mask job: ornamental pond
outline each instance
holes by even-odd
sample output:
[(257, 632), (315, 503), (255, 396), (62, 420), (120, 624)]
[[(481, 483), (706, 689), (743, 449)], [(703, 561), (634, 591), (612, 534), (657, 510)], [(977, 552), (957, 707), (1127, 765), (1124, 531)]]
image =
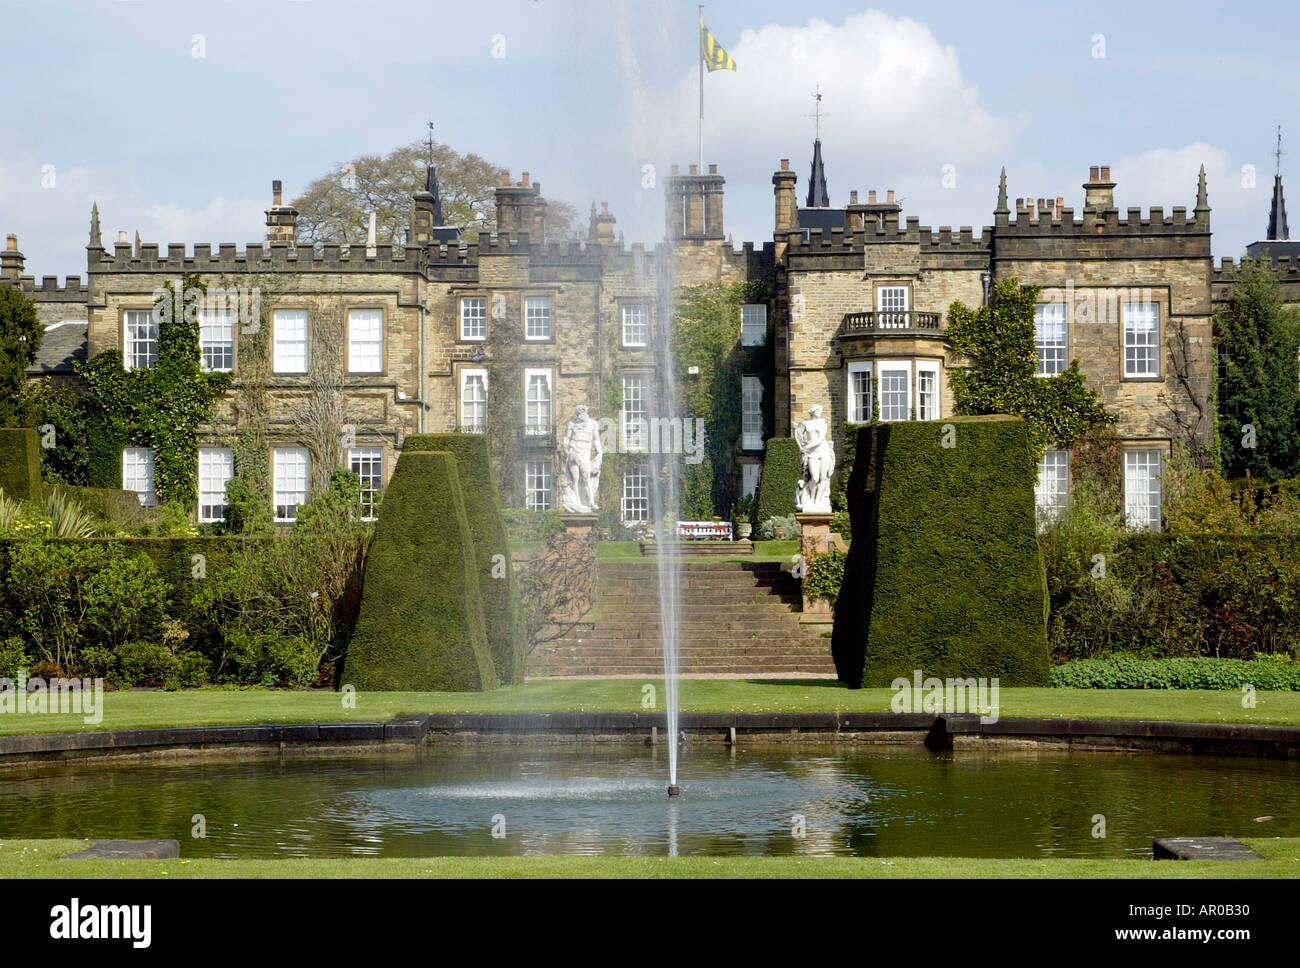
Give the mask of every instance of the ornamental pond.
[[(1040, 857), (1150, 857), (1152, 839), (1163, 836), (1300, 836), (1300, 761), (1169, 754), (1045, 751), (935, 753), (913, 746), (790, 745), (747, 748), (683, 747), (679, 764), (680, 798), (664, 797), (665, 749), (617, 744), (572, 747), (446, 746), (408, 757), (287, 758), (162, 764), (90, 762), (8, 770), (0, 808), (0, 838), (174, 838), (185, 857), (571, 855), (783, 855)], [(193, 837), (200, 814), (204, 837)], [(1094, 836), (1104, 816), (1105, 837)]]

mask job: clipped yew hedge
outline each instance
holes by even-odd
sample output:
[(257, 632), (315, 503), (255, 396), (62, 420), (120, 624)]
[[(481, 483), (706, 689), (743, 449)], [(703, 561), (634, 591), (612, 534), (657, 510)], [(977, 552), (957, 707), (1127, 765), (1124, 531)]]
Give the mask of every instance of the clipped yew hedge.
[(787, 437), (773, 437), (766, 442), (765, 455), (757, 495), (757, 508), (756, 519), (760, 524), (772, 517), (783, 517), (795, 513), (795, 495), (798, 484), (802, 477), (802, 460), (797, 442)]
[(149, 512), (141, 504), (136, 492), (110, 488), (98, 488), (60, 484), (44, 484), (41, 490), (46, 497), (57, 490), (74, 499), (86, 511), (101, 521), (125, 528), (137, 527), (149, 518)]
[(439, 451), (451, 453), (455, 459), (464, 495), (465, 509), (475, 548), (488, 644), (499, 681), (504, 684), (520, 684), (524, 682), (527, 647), (517, 576), (512, 566), (508, 536), (490, 455), (488, 436), (483, 434), (423, 434), (406, 437), (403, 453)]
[(36, 431), (29, 428), (0, 428), (0, 486), (8, 498), (39, 502), (42, 494), (40, 479), (40, 448)]
[(1006, 686), (1048, 686), (1047, 585), (1036, 533), (1034, 501), (1035, 466), (1026, 426), (1018, 417), (951, 417), (944, 421), (884, 423), (860, 428), (846, 497), (853, 535), (837, 600), (832, 645), (838, 677), (851, 686), (881, 687), (921, 669), (925, 676), (998, 678)]
[(447, 452), (414, 452), (404, 449), (388, 485), (368, 553), (359, 615), (344, 663), (342, 683), (360, 689), (407, 691), (481, 691), (497, 687), (498, 681), (487, 641), (477, 556), (454, 454)]

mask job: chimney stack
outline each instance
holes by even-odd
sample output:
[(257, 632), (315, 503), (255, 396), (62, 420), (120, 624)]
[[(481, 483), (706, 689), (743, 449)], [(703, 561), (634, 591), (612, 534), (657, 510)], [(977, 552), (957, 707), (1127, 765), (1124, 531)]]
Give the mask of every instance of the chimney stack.
[(540, 183), (532, 184), (530, 173), (522, 172), (519, 184), (512, 184), (508, 173), (503, 173), (501, 186), (495, 190), (498, 235), (504, 236), (530, 234), (539, 242), (543, 240), (546, 203), (540, 196)]
[(1085, 208), (1095, 209), (1099, 221), (1105, 221), (1099, 217), (1103, 211), (1114, 208), (1114, 194), (1115, 182), (1111, 181), (1110, 166), (1090, 166), (1090, 179), (1082, 186), (1085, 190)]
[(789, 159), (781, 159), (779, 170), (772, 175), (772, 182), (774, 189), (775, 211), (774, 220), (774, 231), (777, 236), (799, 229), (798, 211), (795, 186), (797, 179), (796, 173), (790, 169)]
[(286, 243), (295, 246), (297, 239), (297, 223), (298, 211), (290, 206), (284, 205), (282, 199), (282, 184), (280, 180), (273, 180), (273, 204), (266, 212), (266, 239), (268, 243)]
[(18, 249), (18, 242), (16, 234), (11, 233), (7, 236), (5, 248), (0, 254), (0, 280), (11, 282), (16, 285), (23, 275), (25, 263), (25, 257)]

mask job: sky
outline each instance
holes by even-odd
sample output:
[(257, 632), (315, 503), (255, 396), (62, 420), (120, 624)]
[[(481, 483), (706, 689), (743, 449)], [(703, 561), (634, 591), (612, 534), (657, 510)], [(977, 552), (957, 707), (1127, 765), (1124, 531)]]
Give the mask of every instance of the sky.
[[(0, 0), (0, 65), (7, 95), (0, 134), (0, 234), (17, 233), (29, 275), (85, 274), (89, 208), (98, 201), (106, 245), (121, 231), (155, 242), (261, 242), (272, 179), (282, 179), (287, 198), (351, 158), (423, 139), (432, 119), (436, 139), (542, 183), (544, 195), (586, 210), (607, 200), (628, 243), (663, 237), (663, 179), (670, 165), (696, 162), (698, 99), (697, 4), (669, 0), (478, 0), (468, 3), (361, 0)], [(772, 172), (788, 157), (805, 194), (814, 134), (813, 91), (823, 94), (821, 136), (832, 205), (844, 205), (850, 190), (896, 190), (906, 215), (936, 228), (990, 225), (1000, 167), (1006, 166), (1010, 197), (1062, 197), (1079, 211), (1089, 165), (1110, 164), (1118, 208), (1194, 205), (1197, 168), (1206, 166), (1216, 257), (1235, 257), (1266, 231), (1278, 124), (1286, 146), (1300, 144), (1300, 72), (1293, 61), (1300, 9), (1292, 2), (1042, 4), (719, 0), (705, 5), (704, 21), (739, 69), (705, 74), (704, 159), (726, 177), (725, 228), (737, 243), (772, 239)], [(1280, 158), (1285, 185), (1300, 193), (1300, 151)]]

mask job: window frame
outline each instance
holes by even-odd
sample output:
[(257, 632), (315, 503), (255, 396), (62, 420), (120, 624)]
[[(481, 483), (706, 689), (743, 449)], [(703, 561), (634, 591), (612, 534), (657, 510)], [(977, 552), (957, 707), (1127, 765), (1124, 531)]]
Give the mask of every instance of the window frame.
[[(761, 376), (754, 374), (743, 374), (741, 382), (741, 426), (742, 438), (741, 445), (743, 450), (761, 450), (763, 446), (763, 434), (764, 430), (763, 409), (764, 384)], [(757, 387), (756, 408), (751, 410), (746, 407), (747, 401), (746, 390), (751, 387)], [(757, 430), (746, 429), (751, 417), (757, 419)]]
[[(366, 375), (383, 374), (386, 370), (386, 310), (381, 306), (356, 306), (347, 308), (346, 329), (347, 351), (347, 370), (348, 374)], [(354, 313), (378, 313), (378, 338), (359, 341), (354, 337), (353, 324)], [(358, 368), (354, 362), (354, 347), (359, 344), (369, 346), (377, 344), (377, 368)]]
[[(217, 523), (223, 521), (228, 509), (227, 488), (234, 475), (234, 458), (233, 449), (225, 447), (199, 447), (198, 452), (198, 501), (196, 507), (196, 518), (199, 523)], [(220, 493), (222, 500), (219, 505), (205, 503), (205, 494), (216, 494), (210, 487), (205, 492), (205, 456), (224, 454), (223, 467), (228, 471), (221, 486)], [(215, 515), (204, 513), (206, 507), (220, 507), (220, 513)]]
[[(1034, 323), (1035, 329), (1034, 337), (1035, 347), (1035, 378), (1049, 378), (1057, 376), (1066, 371), (1069, 365), (1069, 317), (1068, 308), (1064, 302), (1042, 302), (1035, 305)], [(1046, 323), (1047, 319), (1040, 319), (1040, 311), (1059, 308), (1061, 317), (1059, 321), (1061, 329), (1059, 344), (1049, 343), (1041, 337), (1040, 323)], [(1046, 352), (1059, 353), (1058, 368), (1048, 373), (1045, 363)]]
[[(525, 409), (524, 418), (524, 436), (536, 437), (549, 435), (554, 430), (555, 420), (555, 401), (554, 377), (552, 368), (526, 367), (523, 374), (523, 393)], [(546, 402), (547, 418), (544, 424), (535, 426), (532, 420), (532, 408), (533, 402), (530, 398), (530, 390), (535, 376), (540, 376), (544, 378), (547, 394)]]
[[(918, 359), (914, 363), (915, 376), (914, 381), (914, 419), (928, 421), (942, 419), (941, 370), (939, 362), (934, 360), (922, 360)], [(934, 414), (930, 416), (922, 416), (921, 410), (922, 394), (922, 374), (933, 376), (933, 402)]]
[[(142, 507), (156, 507), (158, 503), (156, 491), (156, 466), (153, 448), (141, 446), (132, 445), (123, 448), (121, 459), (121, 471), (122, 489), (135, 493)], [(128, 454), (137, 455), (145, 455), (147, 459), (144, 464), (145, 476), (148, 486), (147, 491), (133, 485), (134, 477), (128, 478)]]
[[(458, 392), (457, 401), (458, 427), (460, 432), (476, 432), (485, 433), (487, 429), (488, 409), (490, 398), (490, 383), (489, 372), (486, 367), (463, 367), (459, 369), (458, 380)], [(471, 376), (475, 377), (482, 376), (483, 397), (481, 404), (483, 409), (481, 426), (466, 420), (465, 402), (465, 390)], [(475, 401), (476, 406), (481, 402)], [(477, 429), (465, 430), (472, 427)]]
[[(635, 464), (624, 470), (619, 483), (620, 507), (620, 519), (627, 524), (641, 524), (650, 520), (650, 473), (648, 464)], [(644, 516), (629, 516), (628, 510), (630, 501), (644, 502)], [(644, 492), (640, 495), (629, 495), (629, 481), (635, 475), (642, 483), (637, 486)]]
[[(297, 512), (306, 503), (310, 490), (310, 453), (304, 445), (285, 445), (271, 447), (271, 500), (274, 523), (294, 523), (298, 516)], [(282, 455), (297, 454), (302, 456), (302, 486), (301, 491), (294, 490), (294, 494), (301, 494), (302, 500), (293, 505), (294, 511), (293, 516), (281, 516), (280, 507), (288, 507), (287, 503), (280, 503), (281, 494), (289, 495), (288, 491), (283, 490), (281, 486), (281, 472), (279, 459)]]
[[(876, 410), (875, 401), (875, 389), (873, 361), (850, 361), (847, 366), (846, 405), (847, 423), (870, 423)], [(859, 397), (854, 388), (854, 375), (865, 372), (867, 382), (866, 393), (867, 413), (863, 415), (858, 405)]]
[[(913, 398), (913, 380), (914, 361), (910, 359), (902, 360), (894, 359), (875, 360), (874, 386), (875, 390), (875, 411), (880, 422), (900, 422), (911, 420), (915, 409), (915, 402)], [(885, 372), (906, 374), (906, 385), (904, 391), (908, 414), (901, 418), (886, 418), (885, 413), (884, 393), (885, 395), (884, 376)]]
[[(651, 307), (647, 303), (631, 302), (620, 305), (620, 345), (625, 348), (645, 348), (649, 346), (651, 333), (652, 317)], [(642, 342), (633, 342), (628, 340), (628, 310), (637, 311), (642, 317), (642, 321), (636, 325), (643, 327), (644, 334)]]
[[(360, 496), (361, 521), (373, 521), (378, 519), (375, 510), (384, 488), (384, 472), (385, 458), (383, 446), (358, 446), (348, 448), (347, 462), (349, 470), (358, 475), (361, 481)], [(367, 486), (367, 481), (374, 475), (364, 474), (356, 466), (357, 462), (378, 460), (377, 481), (373, 486)]]
[[(551, 510), (554, 505), (554, 468), (551, 459), (534, 459), (525, 460), (525, 508), (531, 510)], [(543, 471), (541, 475), (544, 487), (535, 486), (537, 469)], [(545, 495), (542, 502), (535, 501), (534, 495)]]
[[(236, 358), (236, 314), (233, 309), (225, 308), (212, 309), (204, 307), (199, 309), (197, 315), (197, 322), (199, 330), (200, 366), (204, 372), (234, 372)], [(229, 340), (219, 342), (205, 339), (204, 330), (213, 328), (213, 318), (226, 320), (229, 328)], [(219, 350), (224, 350), (228, 345), (230, 362), (229, 366), (216, 367), (210, 366), (206, 358), (208, 347), (215, 347)]]
[[(1162, 381), (1161, 339), (1163, 327), (1161, 302), (1155, 299), (1147, 301), (1124, 301), (1120, 303), (1120, 367), (1122, 380), (1130, 381)], [(1154, 329), (1150, 344), (1139, 345), (1135, 341), (1130, 347), (1129, 336), (1130, 331), (1129, 322), (1130, 308), (1138, 306), (1150, 306), (1154, 312)], [(1129, 349), (1150, 349), (1154, 368), (1153, 372), (1131, 372), (1129, 365)], [(1136, 338), (1138, 332), (1135, 328), (1133, 332)]]
[[(310, 357), (311, 313), (307, 307), (284, 306), (275, 308), (272, 313), (272, 373), (278, 375), (304, 375), (309, 372)], [(282, 341), (279, 334), (280, 318), (281, 313), (288, 314), (302, 314), (303, 318), (302, 357), (303, 361), (301, 370), (279, 368), (279, 351), (282, 343), (289, 345), (298, 341)]]
[[(554, 342), (554, 297), (550, 294), (544, 293), (525, 296), (523, 308), (524, 338), (526, 342), (537, 343)], [(546, 322), (546, 330), (545, 335), (539, 336), (530, 335), (529, 330), (530, 319), (529, 315), (530, 303), (544, 302), (546, 306), (545, 318)]]
[[(913, 326), (910, 316), (912, 311), (911, 298), (911, 287), (908, 283), (895, 281), (879, 281), (875, 286), (876, 321), (878, 329), (905, 329)], [(884, 306), (886, 291), (902, 293), (902, 308)], [(901, 316), (902, 320), (885, 323), (886, 315)]]
[[(463, 295), (459, 298), (458, 309), (458, 338), (460, 342), (486, 342), (489, 322), (490, 298), (486, 295)], [(482, 334), (474, 335), (466, 335), (466, 309), (469, 302), (482, 303), (482, 316), (475, 315), (472, 319), (481, 324)]]
[[(766, 340), (768, 320), (768, 307), (766, 303), (747, 303), (741, 305), (741, 320), (740, 343), (741, 347), (757, 347), (766, 345)], [(758, 331), (756, 339), (746, 339), (746, 310), (761, 310), (761, 326)], [(753, 333), (753, 328), (751, 324), (751, 337)]]
[[(1125, 525), (1130, 528), (1140, 528), (1152, 531), (1162, 530), (1164, 492), (1162, 476), (1164, 471), (1165, 455), (1160, 447), (1134, 447), (1125, 447), (1123, 453), (1124, 509)], [(1155, 455), (1154, 473), (1149, 474), (1145, 496), (1149, 498), (1154, 495), (1155, 499), (1154, 506), (1148, 501), (1143, 504), (1146, 514), (1143, 520), (1135, 520), (1131, 498), (1136, 493), (1135, 488), (1131, 486), (1130, 474), (1131, 458)], [(1153, 522), (1151, 513), (1153, 509), (1155, 513)]]
[[(650, 374), (641, 372), (622, 374), (621, 380), (620, 431), (624, 448), (627, 452), (634, 453), (648, 452), (650, 444), (651, 388)], [(628, 410), (628, 398), (629, 380), (640, 381), (641, 403), (644, 409)], [(644, 437), (638, 435), (634, 437), (628, 430), (629, 413), (644, 416)]]
[[(122, 311), (122, 348), (124, 369), (129, 370), (154, 368), (157, 364), (160, 321), (154, 308), (145, 309), (124, 307)], [(150, 319), (153, 336), (143, 340), (134, 338), (131, 334), (132, 323), (130, 318), (142, 313)], [(135, 345), (140, 343), (152, 344), (152, 353), (143, 365), (136, 361)]]
[[(1040, 526), (1056, 519), (1068, 507), (1071, 481), (1071, 463), (1069, 450), (1060, 448), (1048, 448), (1040, 459), (1035, 484), (1035, 510)], [(1047, 466), (1050, 457), (1055, 469), (1062, 473), (1054, 473), (1050, 488), (1044, 480), (1043, 473)], [(1047, 501), (1048, 497), (1060, 499)]]

